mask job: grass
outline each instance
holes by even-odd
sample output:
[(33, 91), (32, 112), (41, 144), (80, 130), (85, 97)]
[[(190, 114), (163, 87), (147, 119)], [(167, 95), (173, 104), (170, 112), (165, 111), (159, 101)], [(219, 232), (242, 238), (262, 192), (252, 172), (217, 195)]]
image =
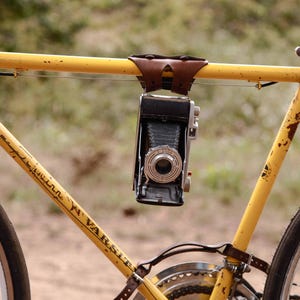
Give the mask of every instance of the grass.
[[(134, 197), (131, 186), (136, 121), (139, 95), (142, 91), (137, 81), (90, 80), (21, 77), (16, 79), (2, 77), (0, 91), (1, 119), (30, 149), (34, 149), (37, 157), (41, 154), (67, 186), (73, 189), (76, 196), (85, 199), (87, 190), (91, 207), (96, 210), (111, 209), (132, 203)], [(132, 1), (99, 1), (89, 0), (84, 10), (80, 12), (80, 20), (85, 19), (84, 14), (90, 16), (81, 30), (74, 34), (74, 43), (65, 45), (66, 53), (101, 56), (126, 57), (133, 53), (149, 53), (174, 54), (183, 53), (204, 57), (213, 62), (297, 65), (299, 60), (292, 51), (298, 40), (297, 32), (298, 22), (292, 6), (272, 5), (272, 13), (277, 19), (268, 18), (268, 4), (246, 1), (238, 5), (225, 1), (174, 1), (170, 2), (136, 0)], [(283, 84), (260, 90), (242, 86), (226, 86), (237, 82), (217, 82), (212, 86), (203, 80), (196, 80), (190, 95), (201, 107), (199, 138), (192, 146), (190, 167), (193, 172), (192, 191), (188, 197), (195, 198), (199, 192), (204, 198), (215, 198), (223, 205), (230, 205), (249, 194), (259, 173), (271, 144), (271, 137), (280, 125), (280, 121), (296, 86)], [(296, 203), (300, 193), (297, 171), (289, 173), (289, 167), (297, 158), (297, 154), (291, 151), (291, 161), (283, 171), (282, 183), (275, 186), (273, 206), (281, 207), (287, 202)], [(92, 162), (98, 154), (101, 161), (82, 171), (86, 161)], [(30, 198), (30, 193), (26, 194), (21, 187), (10, 194)], [(21, 52), (27, 50), (24, 43), (16, 49)], [(242, 85), (256, 85), (242, 81)], [(285, 31), (285, 25), (289, 23), (289, 30)], [(63, 157), (63, 165), (57, 161)], [(21, 198), (13, 195), (12, 199)], [(282, 200), (288, 198), (295, 200)]]
[[(45, 151), (47, 161), (52, 157), (50, 165), (55, 175), (57, 171), (65, 184), (81, 199), (86, 199), (86, 191), (90, 191), (88, 197), (93, 210), (113, 209), (134, 203), (134, 194), (131, 190), (131, 183), (139, 86), (134, 83), (128, 83), (132, 90), (128, 90), (128, 84), (123, 82), (113, 82), (114, 89), (105, 81), (98, 84), (102, 92), (100, 97), (96, 90), (87, 91), (87, 82), (82, 83), (82, 87), (71, 88), (74, 83), (68, 80), (52, 79), (39, 83), (36, 92), (38, 96), (49, 84), (58, 90), (55, 94), (65, 86), (65, 96), (69, 93), (74, 97), (71, 104), (68, 97), (53, 95), (45, 100), (38, 109), (39, 113), (31, 130), (25, 130), (31, 119), (28, 107), (23, 108), (25, 126), (14, 122), (14, 131), (29, 148), (33, 146), (35, 157), (41, 151)], [(195, 85), (192, 91), (192, 96), (201, 107), (199, 137), (192, 145), (190, 168), (193, 172), (191, 193), (187, 197), (197, 197), (199, 192), (202, 198), (213, 198), (221, 204), (230, 205), (249, 194), (264, 162), (272, 141), (272, 137), (279, 126), (284, 111), (290, 99), (282, 99), (275, 94), (287, 93), (286, 98), (291, 98), (294, 92), (285, 84), (259, 91), (242, 87), (219, 86), (211, 87)], [(290, 192), (284, 196), (297, 200), (300, 190), (297, 184), (298, 176), (296, 170), (290, 180), (289, 176), (275, 187), (273, 206), (285, 205), (282, 195), (287, 186)], [(82, 166), (102, 152), (105, 160), (98, 164), (92, 163), (92, 167), (86, 172), (82, 172)], [(65, 158), (63, 162), (65, 171), (60, 168), (56, 170), (61, 161), (58, 157)], [(291, 151), (291, 161), (298, 158), (295, 151)], [(272, 109), (272, 114), (269, 113), (269, 105), (274, 102)], [(96, 89), (95, 84), (92, 80), (91, 87)], [(102, 116), (101, 110), (107, 112)], [(24, 198), (30, 197), (25, 193)], [(17, 195), (23, 191), (16, 191)], [(76, 175), (78, 180), (74, 182)]]

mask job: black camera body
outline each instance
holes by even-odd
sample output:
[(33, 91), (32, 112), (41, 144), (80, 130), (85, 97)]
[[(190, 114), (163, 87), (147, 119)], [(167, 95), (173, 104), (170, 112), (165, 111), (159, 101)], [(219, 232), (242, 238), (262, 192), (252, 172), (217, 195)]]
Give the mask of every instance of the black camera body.
[(136, 198), (138, 202), (149, 204), (160, 205), (179, 206), (183, 204), (183, 191), (189, 191), (190, 183), (190, 175), (187, 170), (190, 146), (191, 140), (195, 139), (198, 127), (198, 117), (200, 110), (188, 97), (162, 96), (143, 94), (140, 99), (139, 115), (138, 118), (136, 144), (136, 151), (133, 188), (136, 193)]

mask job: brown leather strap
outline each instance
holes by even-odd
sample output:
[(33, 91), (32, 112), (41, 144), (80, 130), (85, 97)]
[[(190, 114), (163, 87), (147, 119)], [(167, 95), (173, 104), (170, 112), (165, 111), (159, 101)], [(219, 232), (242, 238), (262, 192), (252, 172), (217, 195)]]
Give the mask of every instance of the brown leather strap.
[(238, 249), (233, 247), (232, 245), (228, 244), (223, 253), (224, 254), (254, 267), (268, 274), (269, 270), (269, 264), (266, 262), (254, 256), (242, 251)]
[[(189, 252), (195, 252), (199, 251), (201, 252), (218, 253), (227, 256), (231, 257), (239, 261), (254, 267), (268, 274), (270, 267), (268, 263), (252, 255), (238, 249), (234, 247), (228, 243), (211, 246), (207, 245), (204, 245), (192, 242), (177, 244), (170, 247), (166, 249), (157, 256), (150, 260), (144, 262), (139, 265), (134, 273), (129, 278), (125, 287), (121, 292), (114, 300), (127, 300), (141, 283), (143, 278), (149, 273), (152, 267), (166, 258), (180, 253)], [(188, 247), (182, 249), (180, 247)], [(143, 267), (147, 265), (149, 267)]]
[(124, 288), (114, 300), (125, 300), (129, 299), (129, 298), (141, 283), (141, 280), (138, 280), (146, 276), (150, 271), (151, 270), (148, 270), (142, 266), (138, 266), (135, 272), (128, 278), (126, 286)]
[[(206, 59), (188, 56), (165, 56), (150, 54), (144, 55), (133, 55), (128, 58), (133, 61), (142, 73), (142, 77), (138, 77), (142, 86), (146, 92), (149, 92), (161, 89), (167, 89), (179, 94), (187, 95), (193, 83), (195, 74), (203, 67), (208, 64)], [(174, 77), (163, 77), (163, 72), (172, 72)]]

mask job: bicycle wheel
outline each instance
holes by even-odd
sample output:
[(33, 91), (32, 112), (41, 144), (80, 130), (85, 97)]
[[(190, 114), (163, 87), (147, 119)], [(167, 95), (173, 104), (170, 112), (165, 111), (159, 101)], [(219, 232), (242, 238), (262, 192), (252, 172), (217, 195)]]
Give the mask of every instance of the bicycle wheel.
[(0, 291), (2, 300), (30, 300), (30, 290), (28, 274), (23, 253), (18, 239), (12, 224), (9, 219), (2, 206), (0, 204)]
[(284, 234), (274, 255), (269, 274), (267, 278), (264, 294), (264, 299), (267, 300), (271, 299), (273, 300), (300, 299), (300, 209), (290, 223)]

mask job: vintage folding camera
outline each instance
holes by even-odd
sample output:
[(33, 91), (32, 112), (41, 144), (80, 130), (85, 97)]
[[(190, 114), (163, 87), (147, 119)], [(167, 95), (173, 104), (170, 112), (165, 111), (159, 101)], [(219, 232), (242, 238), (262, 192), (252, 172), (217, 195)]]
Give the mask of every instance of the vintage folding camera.
[(198, 127), (198, 119), (200, 108), (194, 105), (194, 102), (187, 97), (163, 96), (143, 94), (140, 99), (139, 115), (138, 118), (136, 144), (136, 151), (133, 188), (136, 193), (136, 198), (138, 202), (149, 204), (160, 205), (178, 206), (183, 204), (183, 192), (189, 191), (190, 185), (190, 174), (187, 170), (189, 157), (190, 145), (191, 140), (195, 139)]

